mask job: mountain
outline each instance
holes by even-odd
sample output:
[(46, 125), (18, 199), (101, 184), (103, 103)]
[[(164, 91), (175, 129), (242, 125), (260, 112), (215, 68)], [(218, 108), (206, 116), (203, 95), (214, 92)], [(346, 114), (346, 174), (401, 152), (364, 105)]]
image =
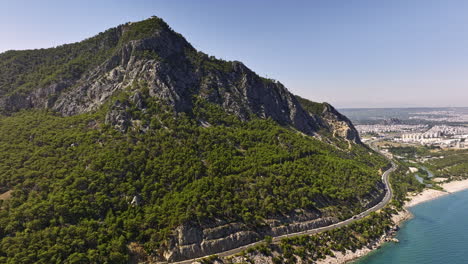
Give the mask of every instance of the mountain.
[(0, 214), (0, 261), (8, 263), (56, 262), (61, 263), (112, 263), (174, 261), (212, 254), (247, 244), (268, 236), (275, 236), (331, 224), (372, 206), (380, 200), (385, 192), (380, 177), (382, 169), (389, 165), (384, 159), (363, 145), (352, 123), (328, 103), (316, 103), (292, 94), (279, 82), (260, 77), (240, 62), (224, 61), (197, 51), (179, 34), (175, 32), (161, 19), (153, 17), (140, 22), (129, 23), (113, 28), (81, 42), (48, 49), (6, 52), (0, 55), (0, 192), (2, 198)]
[[(148, 84), (150, 96), (155, 97), (179, 111), (189, 112), (193, 107), (193, 96), (198, 97), (222, 106), (225, 111), (245, 120), (252, 114), (262, 118), (270, 118), (283, 125), (290, 125), (307, 134), (312, 135), (321, 129), (333, 130), (337, 121), (349, 131), (340, 134), (358, 143), (359, 138), (350, 122), (329, 105), (306, 112), (297, 99), (281, 83), (260, 77), (240, 62), (228, 62), (215, 59), (195, 50), (182, 36), (176, 33), (161, 19), (155, 17), (148, 20), (136, 23), (129, 23), (109, 30), (83, 42), (42, 50), (6, 52), (0, 56), (0, 108), (4, 113), (33, 108), (48, 108), (68, 116), (92, 111), (97, 109), (113, 95), (134, 85), (143, 82)], [(111, 123), (128, 123), (114, 116), (108, 118)]]

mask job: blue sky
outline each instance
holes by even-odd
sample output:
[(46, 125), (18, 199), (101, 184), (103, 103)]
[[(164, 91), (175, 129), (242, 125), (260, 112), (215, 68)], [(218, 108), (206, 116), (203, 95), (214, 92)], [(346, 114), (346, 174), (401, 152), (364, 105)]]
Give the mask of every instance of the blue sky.
[(428, 106), (468, 106), (468, 0), (393, 0), (389, 1), (357, 0), (312, 0), (308, 1), (226, 0), (112, 0), (51, 1), (0, 0), (0, 52), (12, 49), (44, 48), (79, 41), (122, 23), (141, 20), (156, 15), (162, 18), (176, 31), (184, 35), (197, 49), (224, 59), (241, 61), (260, 75), (279, 80), (294, 93), (315, 101), (327, 101), (339, 107), (405, 107)]

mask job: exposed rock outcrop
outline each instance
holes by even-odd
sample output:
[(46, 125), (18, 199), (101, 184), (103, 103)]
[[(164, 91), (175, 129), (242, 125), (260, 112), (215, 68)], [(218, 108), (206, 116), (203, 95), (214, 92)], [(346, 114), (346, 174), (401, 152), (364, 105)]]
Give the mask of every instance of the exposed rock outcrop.
[[(234, 114), (244, 120), (249, 119), (252, 114), (262, 118), (270, 118), (285, 126), (291, 126), (304, 133), (313, 135), (322, 129), (328, 130), (334, 135), (359, 143), (358, 134), (348, 119), (340, 114), (331, 106), (326, 103), (320, 116), (306, 112), (297, 99), (280, 82), (261, 78), (240, 62), (228, 62), (219, 60), (196, 51), (181, 35), (174, 32), (159, 18), (152, 18), (146, 21), (136, 23), (145, 23), (156, 22), (154, 28), (150, 28), (140, 39), (127, 40), (134, 29), (135, 23), (125, 24), (101, 34), (108, 34), (95, 49), (96, 57), (100, 54), (109, 54), (98, 66), (90, 66), (80, 74), (72, 74), (52, 82), (40, 82), (28, 91), (21, 90), (12, 83), (7, 92), (0, 91), (0, 111), (8, 113), (31, 108), (50, 108), (64, 115), (73, 115), (96, 110), (113, 96), (125, 90), (131, 89), (135, 83), (142, 83), (149, 88), (150, 95), (179, 111), (191, 111), (194, 97), (200, 97), (222, 106), (226, 112)], [(126, 126), (124, 114), (120, 106), (112, 106), (108, 117), (108, 122), (115, 125), (117, 129), (124, 131)], [(50, 83), (45, 85), (40, 83)]]
[[(297, 210), (286, 216), (282, 216), (266, 219), (265, 222), (266, 226), (259, 228), (253, 228), (240, 223), (227, 223), (217, 222), (210, 225), (203, 225), (191, 223), (180, 226), (176, 229), (169, 241), (167, 249), (163, 254), (164, 258), (170, 262), (196, 258), (225, 251), (247, 245), (261, 240), (266, 236), (274, 237), (296, 233), (321, 227), (326, 226), (339, 222), (339, 219), (320, 212), (316, 210)], [(380, 202), (385, 194), (385, 190), (379, 189), (380, 183), (376, 190), (366, 195), (361, 202), (364, 208), (370, 208)]]
[[(169, 243), (168, 248), (163, 255), (166, 260), (170, 262), (200, 257), (225, 251), (236, 248), (256, 242), (262, 239), (267, 235), (272, 236), (277, 236), (300, 232), (306, 230), (312, 229), (333, 224), (339, 220), (333, 217), (324, 217), (302, 222), (292, 222), (285, 225), (284, 223), (280, 226), (269, 226), (258, 230), (254, 230), (240, 223), (232, 223), (209, 227), (204, 227), (194, 224), (188, 224), (178, 227), (175, 232)], [(269, 222), (275, 223), (279, 219), (270, 219)]]
[(375, 188), (370, 192), (364, 196), (363, 197), (360, 201), (362, 206), (365, 208), (371, 208), (379, 203), (384, 197), (386, 193), (385, 186), (382, 182), (378, 182), (376, 188)]
[(122, 132), (125, 132), (130, 125), (131, 123), (131, 119), (130, 115), (126, 112), (126, 104), (121, 102), (117, 100), (111, 108), (106, 114), (105, 123), (110, 125)]
[(348, 118), (337, 111), (334, 107), (330, 105), (325, 103), (323, 111), (321, 116), (325, 122), (329, 129), (329, 130), (333, 132), (334, 136), (338, 136), (349, 140), (356, 143), (361, 143), (358, 133), (354, 126)]

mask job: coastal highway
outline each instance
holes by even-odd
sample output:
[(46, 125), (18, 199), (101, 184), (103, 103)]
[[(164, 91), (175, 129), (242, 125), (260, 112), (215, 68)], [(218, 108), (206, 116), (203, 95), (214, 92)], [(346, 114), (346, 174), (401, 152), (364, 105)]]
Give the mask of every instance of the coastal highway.
[[(391, 162), (392, 166), (382, 174), (382, 182), (384, 183), (386, 192), (384, 197), (379, 203), (363, 212), (348, 219), (334, 224), (322, 227), (304, 231), (300, 232), (283, 235), (271, 238), (273, 242), (278, 242), (284, 238), (297, 236), (302, 235), (310, 235), (342, 227), (350, 224), (369, 215), (370, 213), (375, 212), (381, 209), (387, 205), (391, 200), (393, 193), (389, 181), (389, 177), (392, 172), (396, 170), (397, 166), (392, 160)], [(244, 250), (250, 247), (255, 246), (263, 242), (264, 241), (259, 241), (244, 246), (215, 254), (220, 257), (225, 257), (233, 255), (239, 253)], [(171, 263), (184, 264), (189, 264), (197, 260), (205, 257), (209, 257), (210, 255), (205, 256), (197, 258), (178, 262), (173, 262)]]

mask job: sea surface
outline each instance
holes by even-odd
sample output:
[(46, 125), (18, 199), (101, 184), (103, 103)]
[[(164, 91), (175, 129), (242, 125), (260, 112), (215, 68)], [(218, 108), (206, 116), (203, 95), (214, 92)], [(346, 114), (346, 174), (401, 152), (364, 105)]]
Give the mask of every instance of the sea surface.
[(468, 264), (468, 191), (463, 191), (444, 196), (438, 199), (421, 204), (411, 208), (410, 211), (414, 214), (414, 218), (402, 224), (401, 229), (398, 233), (397, 238), (401, 243), (386, 243), (381, 248), (354, 262), (356, 264), (385, 264), (389, 263), (402, 264)]

